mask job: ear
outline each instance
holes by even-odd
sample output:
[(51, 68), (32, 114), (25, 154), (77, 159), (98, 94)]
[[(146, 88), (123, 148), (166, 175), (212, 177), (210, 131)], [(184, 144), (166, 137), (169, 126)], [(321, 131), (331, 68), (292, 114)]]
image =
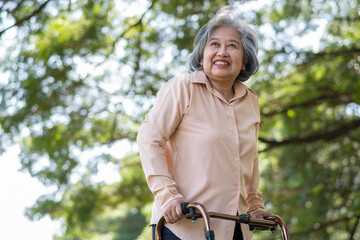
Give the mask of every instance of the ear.
[(246, 65), (248, 62), (245, 58), (242, 64), (241, 70), (246, 70)]

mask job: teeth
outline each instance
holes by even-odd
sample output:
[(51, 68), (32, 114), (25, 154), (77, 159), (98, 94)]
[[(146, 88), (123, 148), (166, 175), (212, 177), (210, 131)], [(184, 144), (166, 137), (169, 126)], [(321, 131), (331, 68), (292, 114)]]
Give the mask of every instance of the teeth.
[(229, 63), (221, 61), (217, 61), (213, 64), (218, 65), (229, 65)]

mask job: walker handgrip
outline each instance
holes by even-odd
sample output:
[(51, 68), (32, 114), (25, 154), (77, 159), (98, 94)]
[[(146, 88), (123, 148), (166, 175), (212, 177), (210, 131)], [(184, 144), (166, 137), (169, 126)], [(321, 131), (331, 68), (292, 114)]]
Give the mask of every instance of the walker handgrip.
[(181, 204), (182, 213), (185, 215), (191, 211), (186, 207), (190, 204), (187, 202)]
[(208, 230), (210, 231), (205, 231), (205, 239), (208, 240), (215, 240), (215, 235), (213, 230)]
[(250, 222), (250, 216), (246, 214), (242, 214), (237, 216), (239, 217), (241, 223), (249, 224)]

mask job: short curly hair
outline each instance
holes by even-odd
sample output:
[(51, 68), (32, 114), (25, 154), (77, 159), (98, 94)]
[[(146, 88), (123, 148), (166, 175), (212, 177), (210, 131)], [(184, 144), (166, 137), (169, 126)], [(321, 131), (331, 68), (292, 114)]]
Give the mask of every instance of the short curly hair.
[(257, 57), (258, 49), (258, 38), (256, 32), (245, 22), (239, 18), (237, 11), (233, 6), (229, 5), (228, 6), (222, 7), (210, 21), (200, 29), (195, 38), (193, 51), (190, 55), (187, 63), (191, 71), (202, 70), (203, 68), (200, 63), (202, 59), (205, 46), (212, 32), (216, 29), (223, 26), (229, 26), (234, 28), (241, 34), (242, 38), (242, 43), (244, 51), (244, 60), (246, 61), (245, 70), (241, 70), (239, 74), (236, 79), (242, 82), (246, 81), (258, 70), (259, 66), (259, 62)]

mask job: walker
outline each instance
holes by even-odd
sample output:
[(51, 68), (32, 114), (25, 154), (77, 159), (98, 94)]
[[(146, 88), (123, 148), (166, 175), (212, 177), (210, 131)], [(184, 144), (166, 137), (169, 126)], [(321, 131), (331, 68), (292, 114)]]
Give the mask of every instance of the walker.
[[(280, 216), (275, 215), (271, 217), (267, 220), (262, 219), (250, 218), (250, 216), (245, 214), (237, 215), (230, 215), (221, 213), (213, 212), (208, 212), (202, 204), (198, 203), (184, 203), (181, 205), (183, 213), (187, 219), (191, 219), (194, 223), (198, 218), (203, 218), (205, 230), (204, 229), (205, 240), (215, 240), (215, 234), (213, 230), (211, 230), (210, 223), (210, 218), (217, 218), (227, 220), (235, 221), (239, 223), (248, 224), (251, 230), (255, 229), (255, 227), (264, 227), (269, 229), (270, 231), (275, 232), (277, 228), (277, 225), (279, 225), (282, 233), (283, 240), (290, 240), (287, 227), (285, 223)], [(165, 218), (161, 217), (156, 227), (155, 235), (157, 240), (161, 240), (161, 229), (165, 222)]]

